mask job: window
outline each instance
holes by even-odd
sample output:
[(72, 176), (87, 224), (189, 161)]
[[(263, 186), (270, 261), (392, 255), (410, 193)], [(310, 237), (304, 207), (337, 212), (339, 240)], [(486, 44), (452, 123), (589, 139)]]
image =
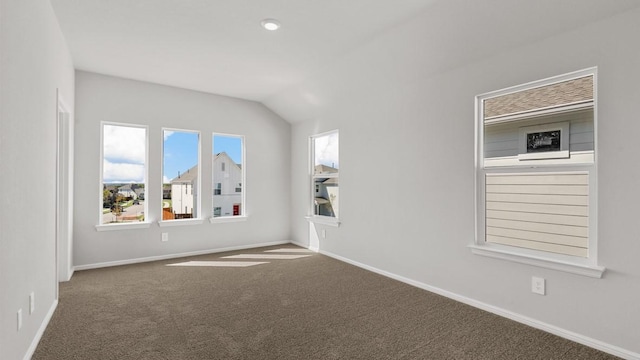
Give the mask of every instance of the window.
[(215, 185), (213, 193), (213, 217), (236, 216), (243, 216), (245, 196), (240, 186), (245, 182), (244, 151), (244, 137), (239, 135), (217, 134), (213, 134), (213, 182)]
[(311, 180), (311, 188), (316, 190), (311, 194), (311, 212), (314, 217), (325, 217), (337, 219), (339, 216), (339, 140), (338, 130), (310, 137), (312, 173)]
[(605, 269), (597, 265), (597, 196), (595, 163), (596, 139), (596, 105), (595, 88), (596, 72), (594, 68), (481, 95), (476, 98), (476, 158), (476, 175), (477, 219), (476, 240), (472, 248), (474, 253), (557, 269), (599, 278)]
[(199, 205), (198, 192), (200, 179), (199, 174), (199, 132), (193, 131), (163, 129), (163, 189), (168, 189), (168, 193), (163, 190), (162, 208), (162, 221), (169, 221), (177, 219), (199, 218)]
[(143, 126), (108, 123), (102, 123), (102, 162), (101, 197), (100, 224), (127, 223), (141, 222), (145, 221), (146, 208), (145, 195), (147, 172), (147, 128)]

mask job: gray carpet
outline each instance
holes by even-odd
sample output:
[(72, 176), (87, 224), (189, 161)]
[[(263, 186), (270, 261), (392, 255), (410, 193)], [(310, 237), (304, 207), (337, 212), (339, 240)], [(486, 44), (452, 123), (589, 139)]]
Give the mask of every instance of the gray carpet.
[(223, 256), (246, 253), (260, 254), (280, 246), (76, 272), (71, 281), (61, 284), (59, 305), (32, 359), (35, 359), (367, 359), (616, 359), (607, 354), (367, 271), (319, 254), (292, 260), (246, 260), (270, 262), (250, 267), (170, 267), (165, 265), (185, 261), (242, 261), (238, 259), (222, 259)]

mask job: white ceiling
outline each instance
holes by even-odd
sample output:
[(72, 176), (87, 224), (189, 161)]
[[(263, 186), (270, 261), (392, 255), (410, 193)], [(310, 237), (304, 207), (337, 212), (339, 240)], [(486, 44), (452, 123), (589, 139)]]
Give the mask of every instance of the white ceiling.
[[(428, 8), (434, 0), (51, 0), (71, 52), (76, 69), (230, 96), (260, 101), (301, 82), (329, 62), (388, 29), (405, 21)], [(259, 22), (266, 18), (276, 18), (282, 23), (282, 28), (274, 32), (264, 30)]]

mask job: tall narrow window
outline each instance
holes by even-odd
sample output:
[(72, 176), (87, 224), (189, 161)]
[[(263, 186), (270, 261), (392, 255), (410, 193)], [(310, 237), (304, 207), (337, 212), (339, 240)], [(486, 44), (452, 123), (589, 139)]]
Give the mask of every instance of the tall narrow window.
[(199, 201), (198, 197), (199, 191), (199, 133), (194, 131), (174, 130), (164, 129), (163, 134), (163, 196), (162, 203), (163, 211), (162, 220), (167, 221), (177, 219), (199, 218)]
[(321, 216), (335, 218), (339, 218), (339, 135), (337, 130), (331, 132), (317, 135), (311, 137), (311, 161), (313, 165), (311, 178), (313, 191), (311, 197), (311, 202), (312, 212), (314, 216)]
[(141, 222), (145, 220), (146, 207), (145, 198), (147, 167), (147, 128), (143, 126), (107, 123), (102, 123), (102, 180), (101, 189), (102, 207), (100, 215), (100, 224), (124, 223)]
[(240, 184), (244, 183), (245, 170), (244, 165), (244, 136), (222, 134), (213, 134), (213, 182), (214, 186), (213, 197), (213, 217), (238, 216), (244, 215), (244, 207), (245, 197), (244, 193), (241, 189)]

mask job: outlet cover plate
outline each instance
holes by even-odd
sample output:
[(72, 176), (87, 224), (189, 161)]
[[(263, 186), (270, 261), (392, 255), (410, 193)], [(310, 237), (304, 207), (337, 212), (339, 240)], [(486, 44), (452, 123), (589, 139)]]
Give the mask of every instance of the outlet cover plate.
[(531, 287), (532, 285), (531, 291), (534, 293), (541, 295), (545, 295), (546, 291), (545, 286), (545, 278), (535, 277), (536, 276), (532, 277), (532, 282)]
[(22, 309), (19, 309), (17, 313), (17, 330), (20, 330), (22, 326)]
[(35, 310), (35, 296), (34, 292), (31, 292), (29, 298), (29, 305), (30, 303), (29, 309), (29, 313), (32, 314)]

